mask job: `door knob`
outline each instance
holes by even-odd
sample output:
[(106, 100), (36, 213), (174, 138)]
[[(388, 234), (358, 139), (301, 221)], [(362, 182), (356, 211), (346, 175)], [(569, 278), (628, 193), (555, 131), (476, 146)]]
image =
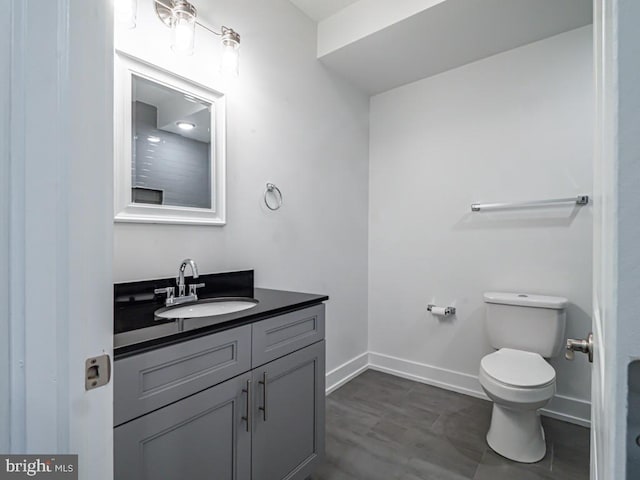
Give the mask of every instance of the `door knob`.
[(566, 344), (565, 358), (568, 360), (573, 360), (575, 352), (579, 352), (588, 354), (588, 359), (590, 363), (593, 363), (593, 334), (589, 333), (587, 339), (567, 339)]

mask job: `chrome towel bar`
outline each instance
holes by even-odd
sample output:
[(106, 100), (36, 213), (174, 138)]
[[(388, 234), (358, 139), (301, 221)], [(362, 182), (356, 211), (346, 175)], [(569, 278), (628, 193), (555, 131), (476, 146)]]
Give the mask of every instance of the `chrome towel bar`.
[(579, 206), (583, 206), (589, 203), (589, 195), (579, 195), (578, 197), (573, 197), (523, 202), (501, 203), (477, 203), (471, 204), (471, 212), (478, 212), (484, 210), (515, 208), (524, 208), (535, 207), (550, 206), (566, 204), (574, 204)]

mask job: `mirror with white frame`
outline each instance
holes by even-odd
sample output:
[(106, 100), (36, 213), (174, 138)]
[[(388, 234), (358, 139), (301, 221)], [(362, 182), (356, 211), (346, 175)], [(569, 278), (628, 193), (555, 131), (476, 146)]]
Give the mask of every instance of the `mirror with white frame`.
[(196, 224), (224, 225), (225, 221), (225, 100), (223, 94), (119, 52), (117, 56), (115, 112), (116, 126), (115, 203), (115, 220), (122, 222)]

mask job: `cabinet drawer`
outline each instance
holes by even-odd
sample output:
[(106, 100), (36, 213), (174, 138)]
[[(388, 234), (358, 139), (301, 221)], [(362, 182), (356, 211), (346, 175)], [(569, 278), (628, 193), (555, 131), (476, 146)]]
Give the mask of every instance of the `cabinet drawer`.
[(325, 334), (325, 306), (322, 304), (261, 321), (253, 324), (252, 357), (252, 367), (259, 366), (323, 339)]
[(118, 425), (247, 371), (251, 368), (251, 326), (248, 325), (223, 332), (191, 340), (120, 360), (114, 361), (114, 425)]

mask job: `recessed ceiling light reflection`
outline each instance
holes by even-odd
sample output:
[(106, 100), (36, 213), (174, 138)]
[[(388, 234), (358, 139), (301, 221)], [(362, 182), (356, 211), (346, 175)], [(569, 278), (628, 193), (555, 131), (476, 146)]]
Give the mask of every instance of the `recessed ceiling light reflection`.
[(177, 122), (176, 125), (181, 129), (186, 131), (193, 130), (196, 126), (195, 124), (187, 122)]
[(160, 137), (156, 136), (148, 136), (147, 139), (149, 142), (154, 143), (159, 143), (161, 141)]

